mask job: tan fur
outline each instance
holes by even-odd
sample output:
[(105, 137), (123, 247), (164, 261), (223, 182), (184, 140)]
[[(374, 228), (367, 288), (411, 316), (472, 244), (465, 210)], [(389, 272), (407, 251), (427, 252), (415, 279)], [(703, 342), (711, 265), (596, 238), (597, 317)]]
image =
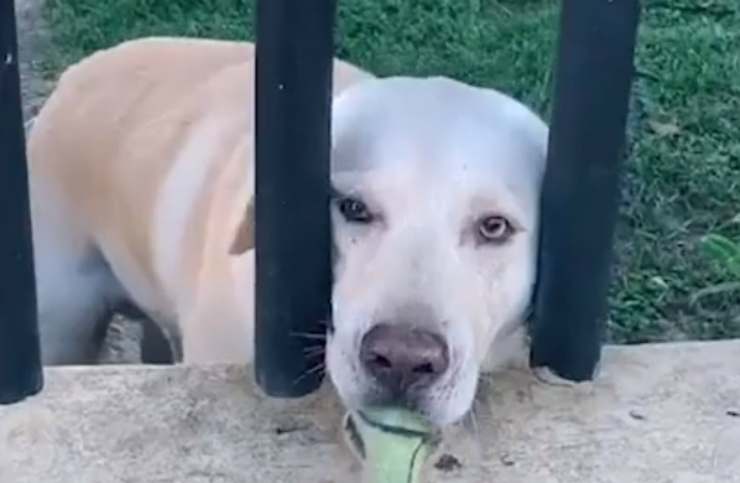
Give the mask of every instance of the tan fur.
[[(230, 252), (246, 253), (252, 246), (251, 211), (247, 210), (253, 196), (252, 169), (253, 161), (254, 45), (222, 41), (154, 38), (132, 41), (95, 54), (68, 69), (35, 122), (29, 141), (30, 172), (37, 192), (41, 182), (53, 184), (56, 201), (65, 204), (87, 238), (80, 242), (96, 244), (119, 277), (133, 266), (141, 280), (122, 280), (128, 289), (141, 290), (142, 297), (132, 294), (147, 312), (174, 321), (202, 320), (197, 330), (225, 332), (214, 339), (233, 340), (234, 334), (227, 321), (239, 318), (241, 314), (229, 314), (229, 307), (242, 307), (235, 292)], [(205, 122), (215, 123), (213, 130), (218, 132), (218, 150), (208, 154), (208, 174), (195, 203), (181, 247), (182, 256), (176, 281), (181, 293), (173, 293), (174, 282), (155, 270), (152, 239), (157, 194), (180, 149)], [(336, 62), (334, 88), (338, 91), (370, 75), (344, 62)], [(246, 351), (221, 349), (206, 358), (241, 361), (250, 355)], [(251, 288), (239, 287), (245, 296)], [(177, 333), (177, 322), (168, 328)], [(212, 306), (219, 306), (214, 314), (208, 311)], [(193, 301), (186, 308), (181, 300)]]

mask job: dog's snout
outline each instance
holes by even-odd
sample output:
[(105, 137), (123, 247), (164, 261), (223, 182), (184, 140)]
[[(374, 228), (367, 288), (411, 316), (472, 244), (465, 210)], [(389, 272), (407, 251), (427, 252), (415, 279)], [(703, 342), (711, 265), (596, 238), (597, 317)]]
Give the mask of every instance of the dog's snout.
[(397, 395), (403, 395), (411, 388), (418, 389), (429, 385), (447, 370), (449, 363), (448, 347), (441, 336), (428, 330), (400, 325), (379, 324), (366, 333), (362, 340), (360, 354), (362, 364), (371, 376), (386, 389)]

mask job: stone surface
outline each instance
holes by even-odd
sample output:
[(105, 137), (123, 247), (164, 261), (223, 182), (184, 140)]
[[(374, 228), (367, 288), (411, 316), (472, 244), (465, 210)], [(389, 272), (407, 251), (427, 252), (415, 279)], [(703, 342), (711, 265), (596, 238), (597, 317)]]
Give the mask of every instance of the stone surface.
[[(41, 395), (19, 404), (0, 408), (0, 483), (181, 483), (271, 482), (347, 483), (358, 481), (356, 466), (337, 435), (342, 411), (329, 387), (308, 398), (293, 401), (269, 400), (256, 389), (249, 369), (223, 366), (201, 367), (101, 366), (97, 367), (47, 369), (47, 387)], [(545, 383), (528, 372), (510, 372), (491, 377), (478, 400), (472, 422), (453, 429), (427, 469), (427, 482), (565, 483), (586, 482), (623, 483), (685, 483), (740, 482), (740, 341), (608, 347), (597, 382), (570, 386)]]

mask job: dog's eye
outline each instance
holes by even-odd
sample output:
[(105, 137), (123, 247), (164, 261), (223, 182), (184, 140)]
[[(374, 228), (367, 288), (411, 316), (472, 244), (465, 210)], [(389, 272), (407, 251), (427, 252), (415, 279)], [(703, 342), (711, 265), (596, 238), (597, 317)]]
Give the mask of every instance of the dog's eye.
[(339, 201), (338, 206), (340, 211), (347, 221), (358, 223), (368, 223), (372, 221), (373, 217), (365, 203), (360, 200), (353, 198), (344, 198)]
[(510, 222), (505, 217), (495, 215), (493, 216), (488, 216), (480, 220), (477, 230), (480, 237), (483, 241), (494, 242), (500, 243), (506, 241), (513, 234), (513, 228)]

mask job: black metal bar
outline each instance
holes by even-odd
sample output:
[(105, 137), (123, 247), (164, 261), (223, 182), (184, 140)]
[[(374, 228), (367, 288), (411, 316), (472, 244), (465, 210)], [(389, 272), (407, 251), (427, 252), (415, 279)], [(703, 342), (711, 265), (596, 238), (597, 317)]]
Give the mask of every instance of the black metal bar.
[(320, 361), (306, 359), (306, 349), (324, 343), (320, 338), (325, 332), (323, 324), (330, 315), (331, 273), (331, 241), (329, 212), (330, 128), (332, 82), (333, 34), (336, 7), (334, 0), (313, 1), (259, 0), (257, 8), (256, 98), (256, 198), (255, 207), (256, 229), (256, 375), (258, 383), (267, 394), (276, 397), (299, 397), (314, 391), (322, 381), (322, 372), (316, 366)]
[(37, 315), (27, 170), (20, 93), (14, 1), (1, 1), (0, 6), (0, 226), (2, 230), (0, 243), (0, 405), (17, 402), (40, 391), (43, 383), (37, 324)]
[(600, 359), (611, 267), (613, 235), (618, 210), (619, 184), (630, 88), (634, 69), (633, 60), (640, 6), (638, 0), (563, 0), (554, 103), (549, 144), (548, 165), (544, 181), (541, 216), (542, 224), (538, 294), (535, 306), (535, 321), (533, 333), (532, 365), (548, 367), (561, 377), (578, 381), (591, 379)]

